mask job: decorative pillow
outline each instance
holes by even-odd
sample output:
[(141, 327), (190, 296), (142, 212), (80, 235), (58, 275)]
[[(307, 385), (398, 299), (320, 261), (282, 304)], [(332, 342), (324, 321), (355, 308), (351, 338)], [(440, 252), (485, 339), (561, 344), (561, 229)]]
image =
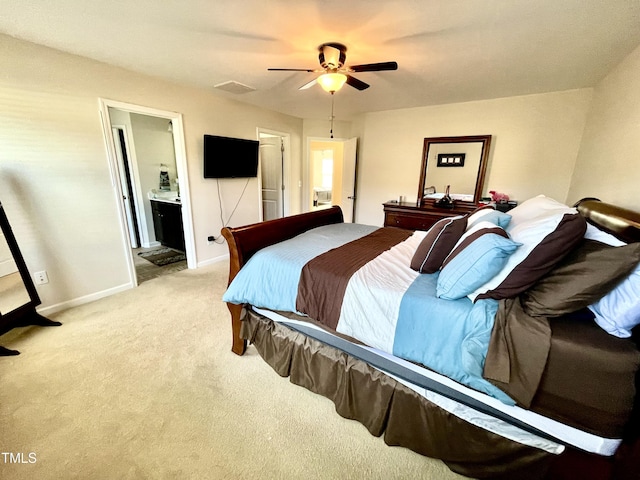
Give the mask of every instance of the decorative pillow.
[(467, 221), (466, 216), (456, 216), (442, 219), (437, 222), (430, 228), (425, 237), (419, 245), (411, 261), (411, 268), (422, 273), (433, 273), (439, 270), (444, 260), (449, 254), (457, 242), (465, 231)]
[(570, 207), (544, 195), (539, 195), (523, 202), (509, 211), (509, 215), (511, 215), (511, 220), (507, 230), (508, 231), (523, 222), (530, 221), (540, 217), (546, 217), (553, 213), (574, 213), (578, 210)]
[(625, 338), (631, 336), (631, 329), (640, 324), (640, 299), (638, 295), (640, 291), (640, 265), (635, 268), (632, 274), (628, 277), (619, 285), (597, 302), (587, 307), (594, 313), (596, 323), (607, 332), (615, 336)]
[(536, 284), (521, 295), (520, 300), (524, 311), (531, 316), (557, 316), (573, 312), (588, 306), (600, 299), (631, 273), (640, 261), (640, 242), (616, 248), (597, 241), (585, 239), (553, 268), (549, 274), (540, 279)]
[(489, 298), (500, 299), (514, 297), (527, 289), (548, 272), (569, 252), (582, 240), (586, 229), (586, 221), (576, 210), (544, 197), (535, 197), (536, 203), (542, 209), (538, 212), (521, 210), (517, 216), (512, 214), (517, 208), (526, 207), (530, 200), (509, 211), (513, 218), (506, 229), (513, 241), (523, 244), (508, 260), (502, 270), (490, 280), (472, 292), (468, 297), (474, 301), (480, 298)]
[(463, 236), (454, 249), (444, 262), (437, 281), (436, 295), (440, 298), (453, 300), (465, 297), (500, 271), (506, 263), (508, 258), (521, 245), (511, 240), (503, 229), (489, 222), (479, 222)]
[(467, 231), (474, 225), (481, 221), (488, 221), (502, 228), (506, 228), (511, 219), (511, 215), (498, 211), (489, 206), (490, 207), (482, 207), (470, 214), (467, 219)]

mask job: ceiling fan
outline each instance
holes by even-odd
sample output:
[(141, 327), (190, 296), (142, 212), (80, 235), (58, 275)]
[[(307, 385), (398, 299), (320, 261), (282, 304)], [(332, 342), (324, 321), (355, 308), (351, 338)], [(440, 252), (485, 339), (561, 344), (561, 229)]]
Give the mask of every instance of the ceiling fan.
[(351, 73), (381, 71), (393, 70), (397, 70), (398, 65), (395, 61), (356, 65), (345, 67), (346, 53), (347, 49), (345, 45), (338, 43), (332, 42), (322, 44), (318, 48), (321, 69), (270, 68), (269, 71), (299, 71), (311, 73), (323, 73), (319, 77), (303, 85), (300, 90), (309, 88), (318, 82), (324, 90), (332, 94), (340, 89), (345, 83), (359, 90), (366, 90), (370, 85), (350, 75)]

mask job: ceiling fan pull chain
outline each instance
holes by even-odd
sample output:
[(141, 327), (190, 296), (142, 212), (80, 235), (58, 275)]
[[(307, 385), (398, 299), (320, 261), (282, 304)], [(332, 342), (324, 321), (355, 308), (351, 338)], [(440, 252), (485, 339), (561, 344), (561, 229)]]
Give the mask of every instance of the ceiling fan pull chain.
[(334, 112), (334, 93), (336, 92), (331, 92), (331, 112), (330, 123), (331, 121), (330, 128), (330, 138), (334, 139), (333, 134)]

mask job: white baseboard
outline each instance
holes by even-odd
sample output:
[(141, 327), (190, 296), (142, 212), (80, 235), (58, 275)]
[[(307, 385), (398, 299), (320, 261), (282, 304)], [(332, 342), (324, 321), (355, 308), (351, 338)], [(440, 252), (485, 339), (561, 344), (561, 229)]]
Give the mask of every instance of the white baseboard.
[[(37, 308), (37, 311), (44, 316), (75, 307), (109, 296), (134, 288), (133, 283), (122, 284), (122, 285), (98, 292), (53, 305), (39, 308)], [(198, 263), (196, 268), (212, 265), (229, 259), (229, 254), (226, 254), (203, 261)]]
[(128, 290), (134, 287), (133, 283), (129, 283), (80, 297), (53, 305), (40, 308), (37, 308), (37, 312), (45, 316), (64, 310), (81, 305)]
[(230, 257), (229, 258), (229, 254), (219, 256), (196, 263), (198, 264), (196, 268), (204, 267), (205, 266), (210, 265), (224, 261), (228, 261)]

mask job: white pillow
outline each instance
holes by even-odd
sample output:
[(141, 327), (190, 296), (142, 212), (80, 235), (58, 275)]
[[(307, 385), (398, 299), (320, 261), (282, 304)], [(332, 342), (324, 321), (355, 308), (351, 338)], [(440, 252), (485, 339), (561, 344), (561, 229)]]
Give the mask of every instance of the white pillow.
[(587, 222), (587, 229), (585, 233), (584, 238), (601, 242), (614, 247), (623, 246), (627, 244), (614, 236), (606, 232)]
[(544, 195), (539, 195), (523, 202), (509, 211), (509, 215), (511, 215), (511, 220), (507, 227), (507, 231), (517, 226), (523, 222), (533, 220), (542, 216), (547, 216), (553, 213), (576, 213), (577, 209), (570, 207)]
[(640, 323), (640, 264), (631, 274), (631, 275), (610, 292), (601, 299), (588, 307), (594, 313), (596, 323), (608, 333), (615, 336), (625, 338), (631, 336), (631, 329)]

